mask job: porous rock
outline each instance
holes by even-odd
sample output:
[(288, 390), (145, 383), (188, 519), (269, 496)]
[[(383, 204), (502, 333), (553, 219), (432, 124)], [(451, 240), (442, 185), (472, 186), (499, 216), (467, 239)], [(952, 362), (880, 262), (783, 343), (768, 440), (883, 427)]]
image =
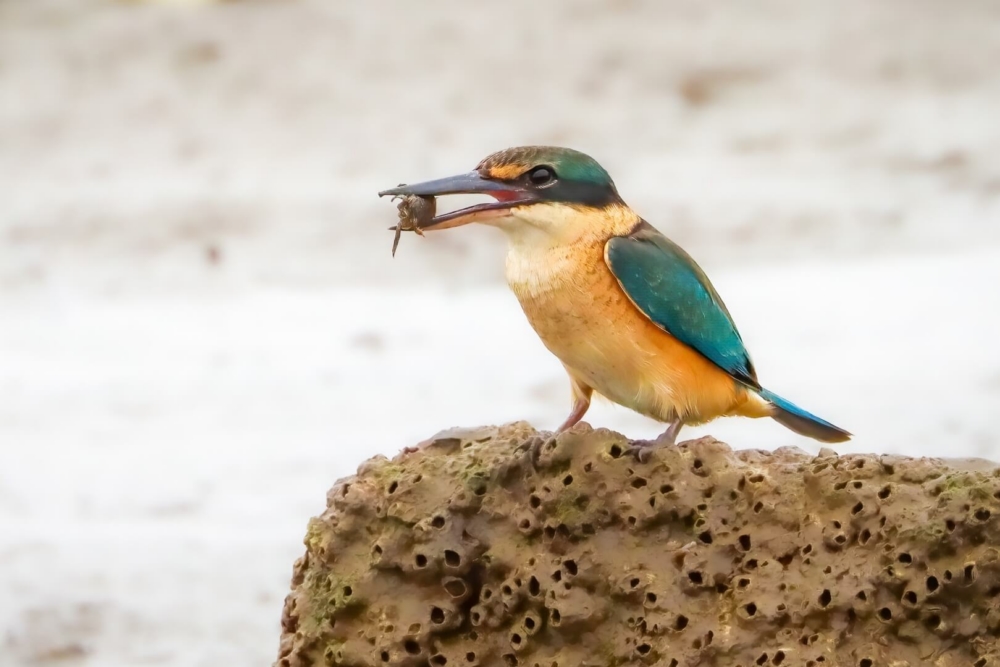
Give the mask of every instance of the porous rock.
[(391, 460), (376, 456), (330, 490), (326, 511), (309, 522), (305, 553), (294, 565), (291, 593), (286, 597), (277, 667), (352, 666), (497, 666), (560, 667), (631, 665), (757, 667), (1000, 666), (1000, 471), (993, 464), (861, 455), (839, 456), (826, 449), (817, 457), (796, 449), (736, 451), (710, 437), (656, 449), (634, 449), (623, 435), (582, 425), (556, 438), (518, 422), (504, 427), (442, 433)]

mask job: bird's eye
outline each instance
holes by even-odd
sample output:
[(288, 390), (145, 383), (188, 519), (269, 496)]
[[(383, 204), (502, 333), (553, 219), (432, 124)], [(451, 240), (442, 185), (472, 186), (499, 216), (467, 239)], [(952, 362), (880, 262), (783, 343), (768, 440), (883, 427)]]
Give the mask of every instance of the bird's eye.
[(543, 186), (549, 184), (555, 180), (555, 174), (551, 168), (543, 166), (539, 166), (531, 170), (528, 175), (529, 180), (533, 186)]

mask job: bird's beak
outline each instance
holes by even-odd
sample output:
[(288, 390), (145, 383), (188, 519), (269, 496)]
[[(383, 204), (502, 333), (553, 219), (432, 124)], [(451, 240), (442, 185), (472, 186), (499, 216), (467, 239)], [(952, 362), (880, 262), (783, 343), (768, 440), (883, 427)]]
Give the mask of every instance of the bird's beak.
[(452, 194), (485, 194), (495, 198), (497, 202), (479, 204), (436, 216), (428, 222), (417, 226), (421, 230), (436, 230), (452, 228), (474, 222), (480, 222), (494, 218), (506, 216), (511, 208), (534, 202), (535, 198), (531, 194), (504, 182), (484, 178), (477, 170), (468, 173), (410, 185), (405, 185), (379, 192), (379, 196), (404, 196), (411, 195), (437, 197)]

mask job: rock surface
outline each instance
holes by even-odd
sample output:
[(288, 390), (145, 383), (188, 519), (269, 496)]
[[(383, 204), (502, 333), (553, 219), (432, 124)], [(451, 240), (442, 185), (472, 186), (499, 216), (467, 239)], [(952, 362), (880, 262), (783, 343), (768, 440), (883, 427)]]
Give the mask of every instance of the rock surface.
[(296, 562), (283, 613), (278, 667), (336, 666), (498, 666), (560, 667), (632, 665), (757, 667), (761, 666), (1000, 666), (1000, 468), (986, 462), (806, 453), (800, 450), (736, 451), (710, 437), (656, 449), (633, 447), (623, 435), (582, 425), (556, 438), (520, 423), (497, 428), (445, 432), (394, 458), (373, 458), (329, 491), (327, 510), (308, 524), (305, 555)]

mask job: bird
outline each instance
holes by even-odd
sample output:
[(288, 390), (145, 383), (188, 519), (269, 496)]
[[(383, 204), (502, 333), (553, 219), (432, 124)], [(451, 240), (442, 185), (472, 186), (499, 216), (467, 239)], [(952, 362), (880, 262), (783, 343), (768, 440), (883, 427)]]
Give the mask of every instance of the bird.
[(705, 424), (719, 417), (771, 418), (796, 433), (824, 443), (846, 442), (852, 434), (764, 388), (731, 314), (704, 271), (690, 255), (624, 203), (609, 173), (591, 156), (573, 149), (555, 146), (520, 146), (491, 153), (470, 172), (381, 191), (379, 195), (435, 197), (457, 194), (489, 195), (493, 200), (437, 215), (419, 225), (422, 232), (444, 230), (476, 222), (498, 228), (508, 237), (505, 276), (528, 321), (546, 348), (561, 362), (570, 380), (572, 411), (555, 433), (564, 433), (584, 418), (595, 394), (668, 426), (652, 443), (674, 444), (682, 426)]

